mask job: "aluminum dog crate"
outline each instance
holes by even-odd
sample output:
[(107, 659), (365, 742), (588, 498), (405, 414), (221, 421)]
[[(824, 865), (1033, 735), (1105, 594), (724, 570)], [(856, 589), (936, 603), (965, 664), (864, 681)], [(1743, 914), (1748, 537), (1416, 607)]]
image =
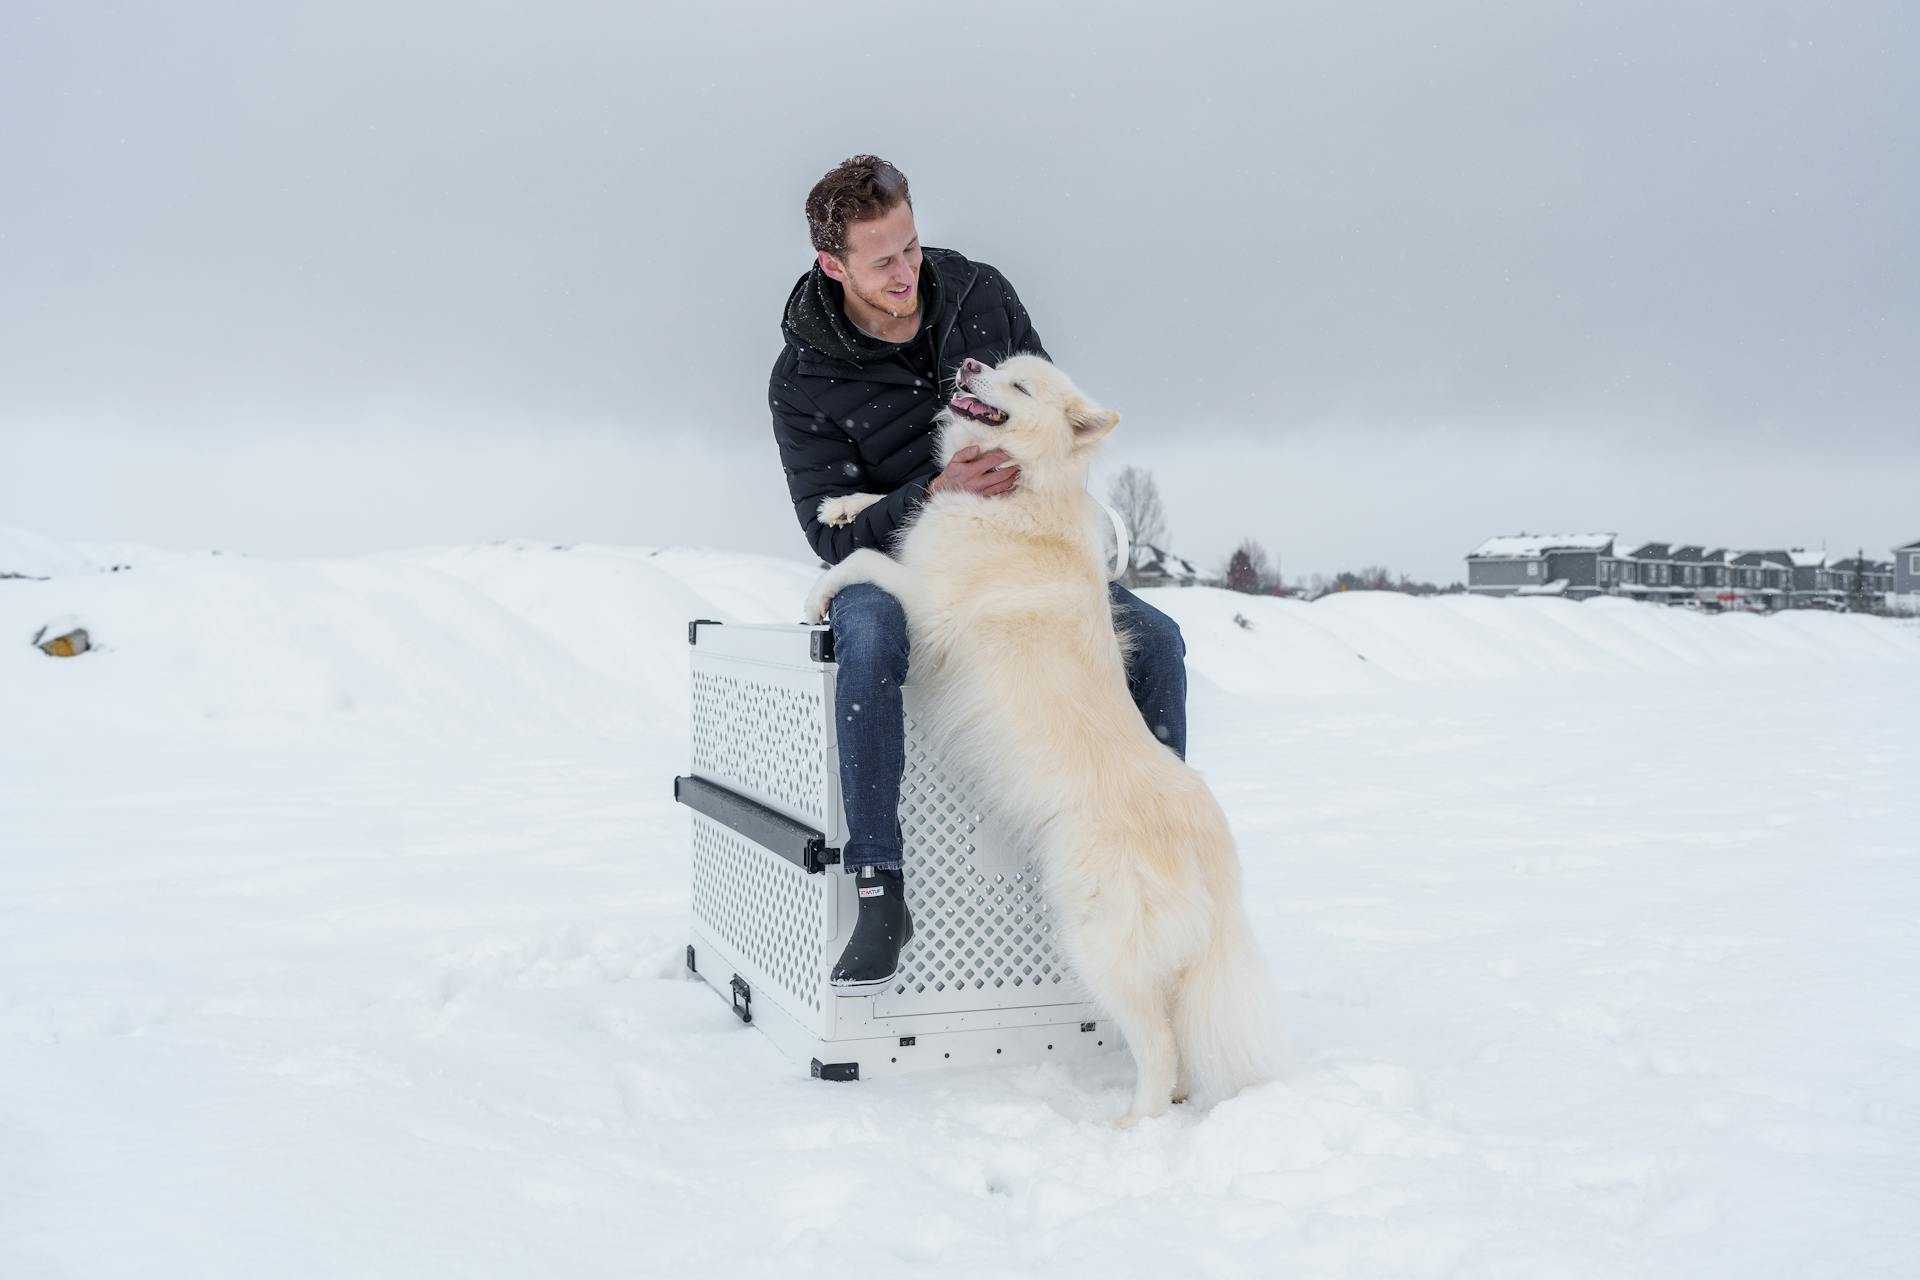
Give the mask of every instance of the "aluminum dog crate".
[(675, 798), (691, 808), (691, 934), (687, 965), (750, 1023), (817, 1078), (856, 1079), (926, 1068), (1080, 1058), (1120, 1046), (1117, 1028), (1098, 1012), (1054, 945), (1053, 922), (1030, 855), (928, 751), (915, 719), (919, 700), (910, 680), (905, 689), (907, 742), (901, 804), (907, 896), (915, 927), (895, 984), (872, 996), (837, 997), (827, 979), (858, 915), (853, 880), (837, 866), (844, 830), (838, 766), (831, 633), (826, 627), (724, 625), (692, 622), (691, 774), (674, 780)]

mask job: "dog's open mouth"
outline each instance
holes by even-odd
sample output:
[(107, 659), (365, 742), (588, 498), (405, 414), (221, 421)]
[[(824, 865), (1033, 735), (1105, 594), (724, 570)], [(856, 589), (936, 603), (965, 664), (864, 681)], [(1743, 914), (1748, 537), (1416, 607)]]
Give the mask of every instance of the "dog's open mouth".
[(968, 394), (954, 396), (948, 405), (952, 411), (970, 419), (991, 425), (1004, 424), (1008, 419), (1007, 413), (991, 406)]

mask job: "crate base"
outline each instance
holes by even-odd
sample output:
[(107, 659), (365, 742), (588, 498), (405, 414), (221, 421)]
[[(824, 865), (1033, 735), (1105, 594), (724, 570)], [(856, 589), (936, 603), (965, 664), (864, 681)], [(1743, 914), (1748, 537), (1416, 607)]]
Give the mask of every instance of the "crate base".
[(868, 1079), (927, 1070), (1004, 1065), (1027, 1065), (1044, 1061), (1080, 1061), (1105, 1053), (1121, 1044), (1111, 1024), (1093, 1024), (1095, 1031), (1083, 1032), (1079, 1023), (1056, 1023), (1039, 1025), (923, 1033), (909, 1037), (841, 1041), (820, 1045), (823, 1056), (812, 1059), (826, 1065), (851, 1064), (858, 1070), (852, 1079)]
[[(1078, 1003), (916, 1014), (874, 1018), (870, 1012), (875, 996), (834, 998), (842, 1025), (851, 1024), (858, 1034), (826, 1040), (769, 999), (748, 1001), (751, 1025), (766, 1035), (797, 1067), (820, 1079), (870, 1079), (925, 1070), (1083, 1060), (1124, 1047), (1117, 1025), (1101, 1016), (1093, 1005)], [(691, 935), (697, 975), (721, 1000), (730, 1017), (740, 1002), (732, 981), (739, 972), (724, 947), (696, 931)]]

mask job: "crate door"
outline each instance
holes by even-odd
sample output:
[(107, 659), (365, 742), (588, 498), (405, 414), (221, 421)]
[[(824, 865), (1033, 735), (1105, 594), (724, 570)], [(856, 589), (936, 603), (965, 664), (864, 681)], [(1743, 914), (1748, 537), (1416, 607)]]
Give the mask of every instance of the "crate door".
[(907, 743), (900, 812), (905, 837), (907, 894), (916, 934), (903, 953), (899, 982), (875, 999), (873, 1014), (881, 1016), (1078, 1003), (1089, 998), (1055, 944), (1055, 922), (1029, 848), (929, 752), (916, 720), (918, 701), (910, 685), (907, 692)]

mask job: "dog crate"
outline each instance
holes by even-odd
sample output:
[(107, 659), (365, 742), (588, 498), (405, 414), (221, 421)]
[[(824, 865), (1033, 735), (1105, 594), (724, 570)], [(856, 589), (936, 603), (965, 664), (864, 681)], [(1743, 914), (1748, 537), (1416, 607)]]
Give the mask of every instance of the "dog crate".
[(928, 749), (916, 717), (920, 701), (911, 680), (905, 688), (906, 756), (900, 812), (905, 839), (904, 874), (914, 929), (895, 982), (875, 995), (837, 997), (827, 979), (858, 918), (854, 881), (838, 867), (844, 828), (838, 762), (831, 633), (826, 627), (724, 625), (692, 622), (691, 773), (674, 781), (675, 798), (691, 810), (691, 935), (686, 964), (733, 1009), (817, 1078), (857, 1079), (927, 1068), (1081, 1058), (1119, 1046), (1117, 1028), (1099, 1013), (1063, 958), (1031, 854)]

